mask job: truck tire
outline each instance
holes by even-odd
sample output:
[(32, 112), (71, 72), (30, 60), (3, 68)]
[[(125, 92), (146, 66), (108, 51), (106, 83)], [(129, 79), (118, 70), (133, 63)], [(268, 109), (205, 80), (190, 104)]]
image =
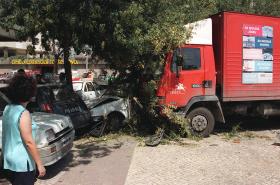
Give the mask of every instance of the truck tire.
[(192, 134), (204, 137), (208, 137), (213, 130), (214, 129), (215, 121), (213, 114), (208, 109), (203, 107), (198, 107), (200, 108), (196, 108), (190, 111), (190, 113), (186, 116), (188, 124), (189, 124), (190, 130), (192, 133)]

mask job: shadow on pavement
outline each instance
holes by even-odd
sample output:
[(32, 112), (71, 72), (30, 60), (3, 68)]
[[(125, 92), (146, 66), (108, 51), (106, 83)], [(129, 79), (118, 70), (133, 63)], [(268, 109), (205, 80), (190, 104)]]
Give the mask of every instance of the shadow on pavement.
[(2, 170), (0, 173), (0, 184), (3, 185), (9, 185), (8, 181), (3, 177)]
[(82, 165), (88, 165), (93, 162), (95, 158), (100, 158), (108, 156), (113, 152), (113, 150), (119, 149), (123, 144), (123, 142), (119, 142), (111, 144), (112, 145), (102, 143), (98, 143), (90, 141), (87, 141), (89, 142), (79, 144), (75, 144), (70, 153), (62, 159), (56, 163), (46, 168), (47, 172), (46, 176), (40, 179), (45, 180), (50, 179), (56, 176), (61, 172), (64, 171), (68, 171), (72, 168)]
[(265, 119), (266, 118), (257, 118), (247, 117), (243, 117), (239, 116), (241, 117), (227, 117), (226, 119), (226, 123), (217, 123), (215, 127), (214, 134), (229, 132), (233, 130), (233, 128), (238, 126), (240, 128), (237, 130), (246, 131), (257, 131), (276, 130), (280, 130), (280, 123), (279, 121), (280, 117), (273, 117)]

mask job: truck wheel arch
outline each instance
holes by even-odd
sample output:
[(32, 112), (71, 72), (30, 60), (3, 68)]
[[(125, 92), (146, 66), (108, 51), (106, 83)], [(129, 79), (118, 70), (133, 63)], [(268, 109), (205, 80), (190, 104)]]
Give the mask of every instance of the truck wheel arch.
[(187, 113), (188, 113), (195, 108), (200, 107), (205, 107), (209, 109), (212, 113), (214, 116), (216, 121), (220, 122), (225, 123), (224, 115), (222, 110), (221, 105), (217, 96), (196, 96), (191, 99), (184, 108), (184, 112)]

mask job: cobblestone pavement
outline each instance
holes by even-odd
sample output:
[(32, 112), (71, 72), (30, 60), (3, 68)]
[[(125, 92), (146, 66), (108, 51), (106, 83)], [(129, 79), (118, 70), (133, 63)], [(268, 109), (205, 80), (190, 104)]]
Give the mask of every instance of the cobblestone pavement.
[(277, 140), (275, 132), (271, 131), (263, 131), (261, 132), (246, 132), (244, 137), (225, 139), (224, 135), (213, 135), (209, 138), (204, 139), (198, 142), (189, 140), (185, 140), (183, 145), (161, 145), (157, 147), (136, 147), (125, 185), (204, 185), (280, 185), (280, 140)]

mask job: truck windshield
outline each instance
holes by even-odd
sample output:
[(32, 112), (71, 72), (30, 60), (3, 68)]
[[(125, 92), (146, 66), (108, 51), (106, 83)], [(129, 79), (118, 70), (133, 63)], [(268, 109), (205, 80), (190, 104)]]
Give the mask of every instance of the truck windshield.
[(173, 58), (171, 66), (171, 70), (172, 72), (176, 72), (176, 71), (178, 56), (181, 55), (183, 56), (183, 59), (182, 70), (196, 70), (200, 69), (201, 65), (200, 54), (200, 48), (177, 48), (173, 53)]

